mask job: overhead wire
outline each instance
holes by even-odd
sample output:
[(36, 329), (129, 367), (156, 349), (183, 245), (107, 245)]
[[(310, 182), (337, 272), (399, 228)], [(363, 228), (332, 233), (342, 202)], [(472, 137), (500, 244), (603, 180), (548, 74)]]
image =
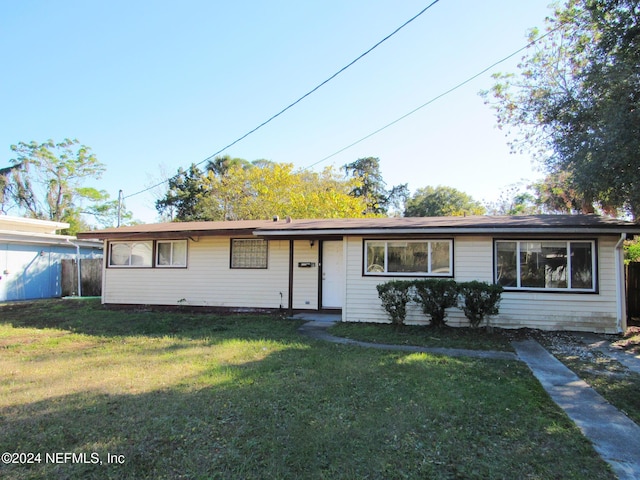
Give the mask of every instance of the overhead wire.
[(307, 170), (319, 164), (324, 162), (337, 155), (362, 142), (407, 118), (422, 109), (474, 80), (504, 62), (510, 59), (516, 55), (529, 48), (561, 27), (556, 28), (533, 40), (526, 45), (494, 63), (442, 93), (436, 96), (405, 114), (385, 125), (359, 139), (327, 156), (305, 167), (301, 170)]
[[(432, 2), (412, 17), (360, 55), (309, 91), (287, 106), (254, 128), (227, 145), (195, 164), (197, 166), (203, 164), (241, 141), (269, 123), (293, 107), (312, 94), (335, 78), (370, 53), (379, 46), (395, 35), (401, 30), (422, 15), (440, 1), (434, 0)], [(137, 192), (127, 195), (122, 198), (126, 199), (144, 193), (160, 186), (181, 174), (169, 177), (158, 183)]]

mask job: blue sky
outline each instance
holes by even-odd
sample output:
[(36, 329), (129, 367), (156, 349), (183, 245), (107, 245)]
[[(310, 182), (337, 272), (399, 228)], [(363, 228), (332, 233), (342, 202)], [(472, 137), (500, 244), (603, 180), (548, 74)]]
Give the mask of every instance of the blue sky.
[[(238, 1), (190, 0), (170, 1), (0, 0), (0, 57), (3, 73), (0, 78), (0, 166), (9, 165), (11, 143), (75, 138), (91, 148), (108, 170), (98, 185), (116, 198), (120, 188), (129, 196), (173, 174), (180, 167), (199, 162), (242, 136), (339, 70), (432, 2), (411, 0)], [(548, 0), (504, 1), (441, 0), (420, 17), (332, 81), (257, 132), (222, 153), (251, 160), (263, 158), (303, 168), (312, 165), (405, 114), (524, 46), (528, 28), (541, 27), (550, 11)], [(382, 132), (313, 167), (317, 170), (333, 164), (336, 168), (365, 156), (380, 157), (383, 176), (389, 186), (407, 182), (411, 190), (430, 185), (448, 185), (469, 193), (477, 200), (494, 201), (510, 184), (542, 177), (527, 155), (511, 155), (503, 132), (496, 129), (494, 114), (477, 93), (493, 84), (489, 72)], [(125, 203), (138, 220), (155, 222), (154, 191), (129, 197)], [(496, 67), (495, 71), (514, 71), (519, 56)]]

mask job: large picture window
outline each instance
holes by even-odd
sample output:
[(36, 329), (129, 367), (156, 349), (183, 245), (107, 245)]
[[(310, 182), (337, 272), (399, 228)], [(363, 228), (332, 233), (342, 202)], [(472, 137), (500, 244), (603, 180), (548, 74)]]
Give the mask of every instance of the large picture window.
[(140, 241), (138, 242), (111, 242), (109, 253), (109, 266), (114, 267), (152, 267), (153, 251), (153, 241)]
[(453, 240), (369, 240), (365, 242), (364, 255), (365, 275), (429, 276), (452, 276), (453, 268)]
[(495, 282), (507, 289), (546, 290), (590, 292), (596, 291), (596, 250), (594, 241), (536, 240), (509, 241), (505, 240), (495, 241)]
[(232, 269), (266, 269), (268, 265), (268, 242), (263, 239), (232, 239), (231, 244), (231, 260), (230, 265)]

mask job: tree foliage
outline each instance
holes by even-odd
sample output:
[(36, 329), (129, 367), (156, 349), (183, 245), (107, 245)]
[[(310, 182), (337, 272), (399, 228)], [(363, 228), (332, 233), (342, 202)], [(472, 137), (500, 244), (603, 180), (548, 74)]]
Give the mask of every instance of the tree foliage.
[(536, 197), (530, 190), (530, 185), (523, 189), (521, 185), (515, 184), (510, 186), (500, 194), (498, 200), (487, 205), (487, 210), (490, 215), (530, 215), (542, 213)]
[(640, 241), (635, 238), (632, 240), (626, 241), (624, 245), (625, 260), (625, 264), (632, 262), (640, 262)]
[(497, 201), (487, 204), (487, 212), (492, 215), (524, 215), (547, 214), (607, 214), (615, 217), (620, 214), (618, 209), (604, 203), (599, 204), (589, 200), (573, 186), (568, 172), (549, 173), (541, 180), (527, 184), (521, 182), (511, 185), (502, 191)]
[(204, 172), (193, 164), (187, 172), (180, 171), (170, 180), (167, 195), (155, 203), (159, 213), (173, 212), (172, 218), (177, 221), (212, 220), (267, 219), (275, 215), (299, 218), (331, 218), (362, 217), (367, 208), (363, 199), (350, 195), (351, 191), (359, 185), (358, 179), (343, 179), (331, 167), (320, 172), (294, 171), (294, 165), (260, 160), (251, 163), (240, 159), (230, 159), (222, 157), (211, 162)]
[[(512, 127), (512, 148), (532, 151), (541, 159), (551, 175), (565, 175), (571, 189), (588, 204), (596, 204), (606, 211), (622, 207), (636, 219), (640, 213), (640, 111), (638, 104), (640, 100), (640, 8), (638, 0), (567, 0), (548, 20), (546, 36), (535, 44), (519, 65), (519, 74), (498, 74), (492, 91), (499, 127)], [(536, 29), (529, 32), (532, 40), (540, 35)], [(580, 205), (571, 205), (572, 209), (582, 209)]]
[(438, 186), (436, 187), (429, 186), (419, 189), (407, 200), (404, 215), (406, 217), (452, 216), (475, 215), (481, 215), (485, 213), (486, 209), (481, 203), (476, 201), (469, 195), (454, 188), (445, 186)]
[[(89, 147), (80, 144), (77, 140), (66, 139), (56, 144), (52, 139), (40, 144), (34, 141), (29, 143), (21, 142), (10, 147), (17, 156), (11, 160), (11, 166), (0, 170), (0, 204), (4, 213), (14, 209), (20, 214), (28, 217), (69, 223), (70, 227), (65, 233), (75, 233), (80, 230), (90, 228), (81, 215), (89, 215), (104, 226), (113, 225), (117, 215), (117, 200), (111, 201), (106, 191), (88, 185), (88, 183), (100, 179), (106, 167), (98, 160)], [(131, 214), (127, 212), (125, 217), (130, 218)]]
[(218, 212), (213, 211), (209, 203), (209, 193), (204, 182), (203, 171), (196, 166), (192, 164), (186, 171), (180, 168), (175, 176), (171, 177), (168, 182), (168, 189), (166, 195), (162, 198), (156, 201), (156, 209), (161, 213), (165, 213), (168, 211), (171, 218), (181, 221), (198, 221), (215, 220), (218, 216)]
[(388, 214), (391, 208), (399, 210), (401, 205), (405, 202), (408, 196), (408, 189), (407, 184), (397, 185), (388, 190), (385, 182), (380, 171), (380, 162), (378, 158), (372, 157), (361, 158), (343, 167), (347, 176), (358, 180), (351, 192), (352, 196), (363, 199), (366, 203), (366, 214)]

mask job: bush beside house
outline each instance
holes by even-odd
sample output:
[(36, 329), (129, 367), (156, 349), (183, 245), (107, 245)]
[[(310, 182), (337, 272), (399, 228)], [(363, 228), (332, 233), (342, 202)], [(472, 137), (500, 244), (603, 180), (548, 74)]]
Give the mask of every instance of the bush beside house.
[(490, 316), (498, 314), (502, 290), (502, 286), (476, 281), (459, 283), (453, 280), (422, 279), (424, 280), (396, 280), (377, 285), (378, 295), (381, 300), (382, 307), (389, 315), (391, 322), (397, 326), (403, 325), (406, 318), (407, 305), (412, 301), (419, 305), (424, 313), (429, 319), (430, 325), (436, 327), (446, 326), (446, 309), (456, 307), (462, 310), (472, 327), (477, 327)]
[(377, 285), (378, 294), (382, 302), (382, 306), (388, 314), (393, 324), (399, 327), (404, 324), (406, 316), (406, 309), (407, 305), (412, 298), (411, 293), (412, 283), (403, 281), (392, 281)]

